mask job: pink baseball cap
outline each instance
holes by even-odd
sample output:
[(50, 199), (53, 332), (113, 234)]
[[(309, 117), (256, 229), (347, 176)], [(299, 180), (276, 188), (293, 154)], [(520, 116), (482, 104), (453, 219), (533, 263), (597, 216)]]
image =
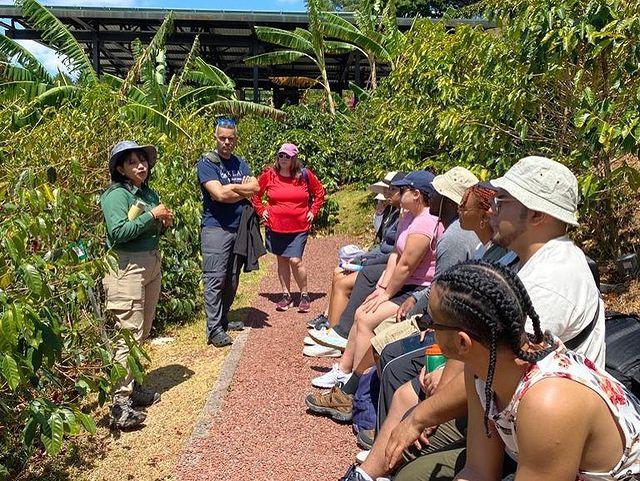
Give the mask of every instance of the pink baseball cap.
[(290, 156), (290, 157), (294, 157), (298, 155), (298, 149), (296, 145), (292, 143), (283, 143), (278, 152), (279, 153), (284, 153)]

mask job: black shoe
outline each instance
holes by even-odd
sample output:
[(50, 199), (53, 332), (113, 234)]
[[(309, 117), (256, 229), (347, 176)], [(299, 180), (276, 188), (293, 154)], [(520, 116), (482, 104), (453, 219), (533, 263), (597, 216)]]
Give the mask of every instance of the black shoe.
[(128, 398), (126, 401), (120, 401), (113, 404), (110, 409), (111, 426), (116, 429), (125, 430), (134, 428), (142, 424), (146, 418), (146, 414), (135, 410), (131, 406), (131, 402)]
[(245, 326), (243, 322), (241, 321), (230, 321), (228, 324), (227, 331), (241, 331), (243, 330)]
[(224, 331), (220, 331), (211, 335), (208, 339), (207, 344), (213, 345), (213, 346), (218, 348), (226, 346), (231, 345), (233, 342), (232, 338)]
[(360, 473), (356, 471), (356, 465), (352, 465), (347, 471), (344, 476), (339, 479), (339, 481), (365, 481), (365, 479)]
[(328, 328), (329, 326), (329, 321), (327, 317), (323, 314), (320, 314), (308, 322), (307, 324), (309, 328), (313, 328), (317, 330), (321, 330), (323, 328)]
[(136, 382), (134, 382), (134, 388), (132, 393), (130, 397), (132, 407), (145, 407), (153, 405), (161, 400), (161, 395), (157, 392), (145, 389), (140, 385)]

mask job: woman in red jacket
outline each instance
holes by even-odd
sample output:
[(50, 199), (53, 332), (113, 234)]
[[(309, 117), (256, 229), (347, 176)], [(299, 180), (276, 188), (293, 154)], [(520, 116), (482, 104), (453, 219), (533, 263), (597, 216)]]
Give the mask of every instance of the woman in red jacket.
[[(258, 215), (262, 217), (266, 226), (266, 246), (269, 251), (277, 256), (278, 266), (278, 275), (282, 288), (283, 294), (276, 307), (280, 311), (285, 311), (293, 305), (290, 289), (291, 272), (301, 292), (298, 312), (308, 312), (310, 308), (310, 300), (307, 289), (307, 270), (301, 262), (309, 230), (314, 219), (322, 207), (325, 193), (322, 185), (313, 172), (300, 164), (296, 144), (284, 143), (279, 150), (274, 164), (263, 171), (258, 180), (260, 189), (252, 198), (252, 203)], [(262, 200), (266, 193), (267, 200), (266, 206)]]

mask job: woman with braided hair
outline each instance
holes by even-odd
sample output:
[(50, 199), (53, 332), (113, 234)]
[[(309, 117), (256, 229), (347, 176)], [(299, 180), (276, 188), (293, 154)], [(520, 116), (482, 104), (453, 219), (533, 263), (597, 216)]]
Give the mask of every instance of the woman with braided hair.
[[(469, 422), (465, 466), (455, 480), (501, 480), (504, 450), (518, 463), (515, 481), (598, 481), (629, 480), (640, 471), (640, 402), (617, 381), (584, 357), (569, 350), (548, 332), (542, 332), (540, 322), (522, 282), (510, 269), (480, 261), (469, 261), (455, 266), (436, 279), (432, 285), (429, 308), (437, 341), (447, 357), (464, 362)], [(532, 320), (533, 334), (525, 332), (527, 316)]]

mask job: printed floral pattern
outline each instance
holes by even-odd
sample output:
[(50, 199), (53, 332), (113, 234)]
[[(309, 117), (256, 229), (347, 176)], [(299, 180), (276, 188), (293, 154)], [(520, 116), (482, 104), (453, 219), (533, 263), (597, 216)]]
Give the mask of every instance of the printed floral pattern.
[[(490, 416), (505, 445), (507, 452), (517, 461), (518, 453), (516, 423), (518, 407), (523, 396), (536, 382), (549, 377), (571, 379), (584, 385), (599, 394), (610, 408), (625, 436), (625, 447), (622, 458), (616, 467), (607, 473), (578, 472), (575, 481), (625, 481), (640, 473), (640, 402), (625, 387), (603, 370), (599, 369), (593, 362), (574, 352), (568, 350), (560, 343), (559, 348), (540, 361), (531, 365), (522, 378), (509, 404), (502, 412), (498, 412), (492, 402)], [(481, 403), (485, 409), (484, 382), (476, 377), (475, 384)]]

